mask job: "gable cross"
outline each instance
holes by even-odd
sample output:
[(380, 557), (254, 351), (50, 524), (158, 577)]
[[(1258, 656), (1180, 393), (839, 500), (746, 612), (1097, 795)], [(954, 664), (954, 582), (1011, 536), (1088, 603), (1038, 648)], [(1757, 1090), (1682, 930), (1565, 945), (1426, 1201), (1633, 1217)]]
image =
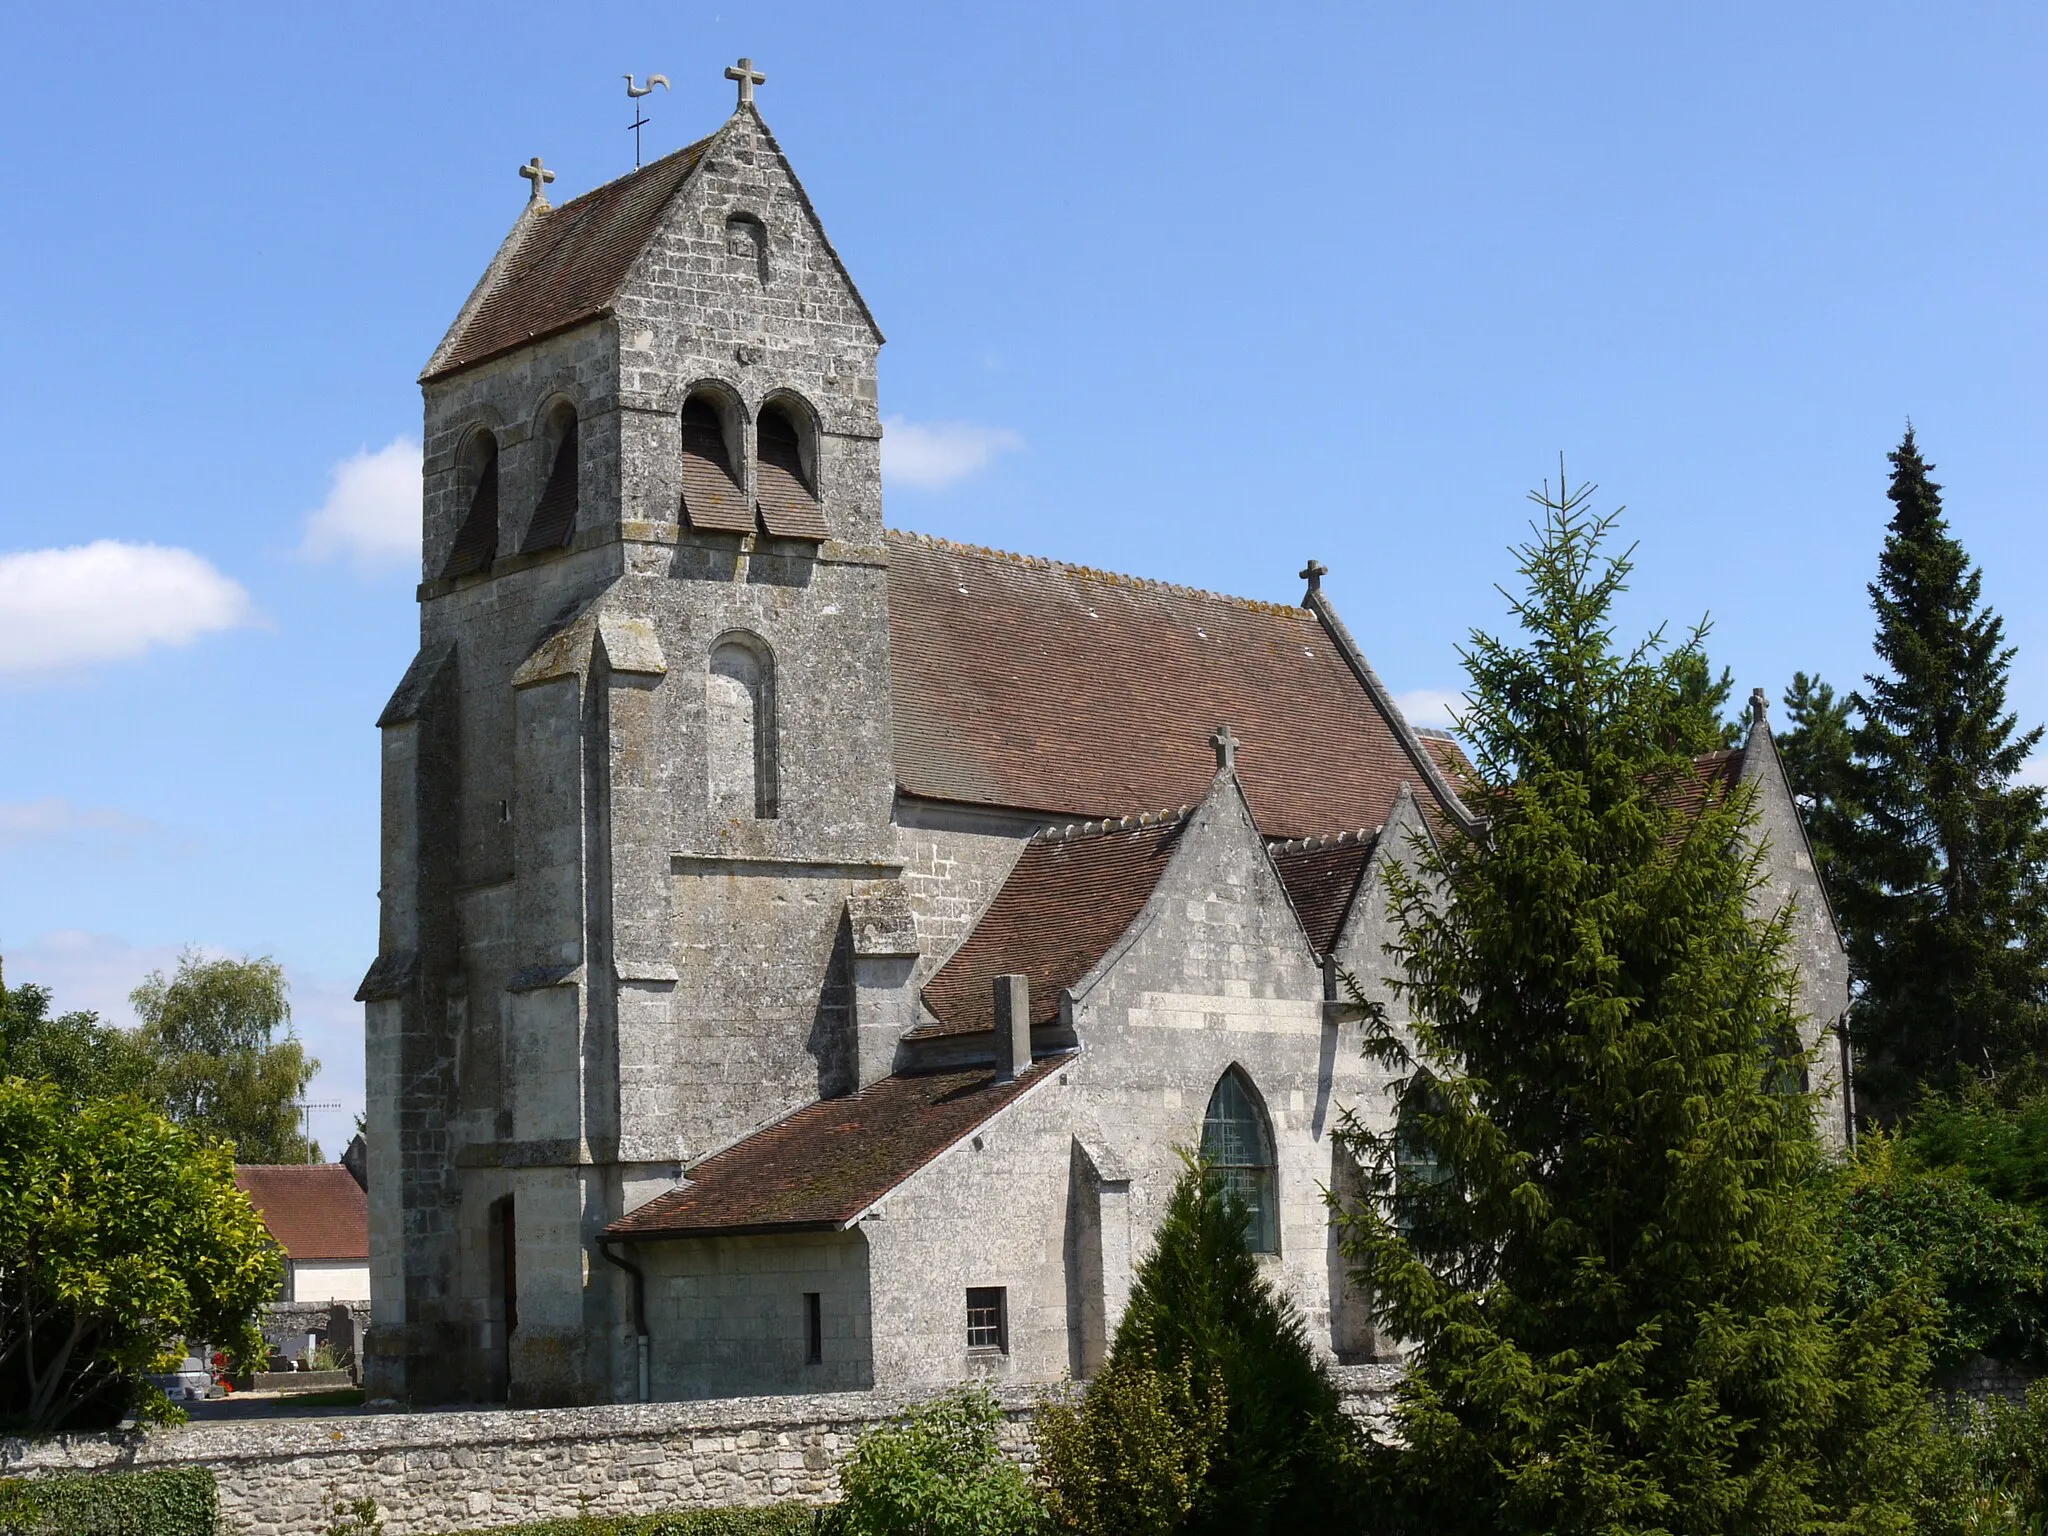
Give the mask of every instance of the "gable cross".
[(1312, 557), (1298, 575), (1308, 583), (1308, 592), (1314, 593), (1319, 591), (1321, 578), (1328, 573), (1328, 568)]
[(738, 65), (724, 69), (724, 77), (738, 83), (738, 104), (742, 106), (751, 104), (754, 100), (754, 88), (766, 82), (765, 74), (756, 71), (750, 58), (743, 57), (738, 60)]
[(1218, 770), (1234, 770), (1236, 752), (1240, 742), (1230, 731), (1227, 725), (1219, 725), (1209, 739), (1215, 753)]
[(527, 164), (519, 167), (519, 174), (531, 183), (529, 203), (547, 204), (543, 189), (545, 184), (554, 182), (556, 173), (544, 167), (539, 156), (534, 156)]

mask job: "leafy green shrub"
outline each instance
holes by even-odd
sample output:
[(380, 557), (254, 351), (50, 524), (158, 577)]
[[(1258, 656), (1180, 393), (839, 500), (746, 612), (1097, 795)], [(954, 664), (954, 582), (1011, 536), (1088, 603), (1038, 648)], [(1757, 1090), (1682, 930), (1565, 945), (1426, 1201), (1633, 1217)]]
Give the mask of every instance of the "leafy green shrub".
[(1152, 1251), (1141, 1264), (1105, 1369), (1079, 1410), (1053, 1403), (1039, 1425), (1040, 1481), (1064, 1528), (1090, 1536), (1115, 1532), (1229, 1533), (1238, 1536), (1278, 1530), (1333, 1532), (1355, 1525), (1359, 1441), (1291, 1303), (1264, 1279), (1246, 1241), (1247, 1213), (1218, 1171), (1192, 1161), (1172, 1193)]
[(276, 1294), (282, 1275), (282, 1256), (233, 1178), (234, 1150), (224, 1143), (209, 1144), (131, 1098), (74, 1101), (58, 1085), (0, 1078), (0, 1423), (34, 1434), (111, 1426), (132, 1403), (146, 1419), (180, 1419), (184, 1415), (141, 1378), (167, 1368), (182, 1355), (184, 1338), (210, 1339), (240, 1360), (264, 1347), (254, 1314)]
[(1906, 1150), (1918, 1163), (1931, 1168), (1954, 1168), (1997, 1198), (2029, 1207), (2037, 1216), (2048, 1217), (2048, 1096), (2035, 1097), (2010, 1109), (1984, 1096), (1960, 1100), (1930, 1099), (1923, 1104), (1901, 1136)]
[(844, 1497), (828, 1525), (834, 1536), (1015, 1536), (1041, 1528), (1044, 1513), (1018, 1468), (1004, 1456), (998, 1437), (1003, 1411), (984, 1387), (960, 1389), (916, 1409), (903, 1421), (870, 1430), (861, 1436), (841, 1478)]
[(214, 1475), (203, 1467), (51, 1478), (0, 1480), (0, 1536), (215, 1536), (219, 1528)]
[(831, 1510), (794, 1503), (782, 1503), (770, 1506), (684, 1511), (653, 1515), (555, 1520), (466, 1532), (457, 1536), (818, 1536)]
[(1213, 1376), (1197, 1391), (1187, 1366), (1164, 1372), (1129, 1357), (1109, 1361), (1078, 1404), (1068, 1396), (1043, 1402), (1033, 1425), (1039, 1481), (1054, 1525), (1082, 1536), (1166, 1536), (1180, 1530), (1196, 1509), (1226, 1427), (1227, 1395), (1219, 1378)]
[(2035, 1386), (2023, 1405), (2000, 1399), (1974, 1403), (1962, 1398), (1949, 1403), (1939, 1419), (1923, 1470), (1924, 1506), (1919, 1525), (1921, 1536), (2039, 1536), (2048, 1530), (2048, 1384)]
[(1952, 1369), (1978, 1353), (2011, 1360), (2041, 1359), (2048, 1344), (2048, 1229), (2027, 1210), (1986, 1193), (1958, 1171), (1918, 1167), (1893, 1140), (1875, 1134), (1865, 1141), (1856, 1159), (1832, 1174), (1831, 1211), (1839, 1248), (1838, 1288), (1843, 1309), (1858, 1315), (1913, 1277), (1925, 1276), (1940, 1297), (1944, 1317), (1932, 1351), (1935, 1370)]

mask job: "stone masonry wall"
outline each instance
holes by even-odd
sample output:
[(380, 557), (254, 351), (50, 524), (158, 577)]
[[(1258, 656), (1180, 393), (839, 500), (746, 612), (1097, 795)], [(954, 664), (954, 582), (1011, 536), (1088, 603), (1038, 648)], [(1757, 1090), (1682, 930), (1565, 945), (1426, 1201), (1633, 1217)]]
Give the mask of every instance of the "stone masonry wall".
[[(838, 1497), (838, 1475), (861, 1430), (902, 1413), (915, 1400), (873, 1392), (523, 1411), (457, 1412), (191, 1424), (172, 1430), (59, 1438), (48, 1442), (0, 1441), (0, 1474), (29, 1477), (190, 1466), (208, 1467), (218, 1479), (223, 1532), (255, 1536), (324, 1536), (330, 1499), (375, 1498), (388, 1536), (414, 1536), (577, 1515), (651, 1513), (796, 1500), (823, 1503)], [(1378, 1368), (1338, 1372), (1349, 1410), (1374, 1418), (1399, 1371)], [(1032, 1454), (1028, 1420), (1037, 1396), (1013, 1389), (996, 1394), (1008, 1413), (1005, 1449), (1028, 1470)]]

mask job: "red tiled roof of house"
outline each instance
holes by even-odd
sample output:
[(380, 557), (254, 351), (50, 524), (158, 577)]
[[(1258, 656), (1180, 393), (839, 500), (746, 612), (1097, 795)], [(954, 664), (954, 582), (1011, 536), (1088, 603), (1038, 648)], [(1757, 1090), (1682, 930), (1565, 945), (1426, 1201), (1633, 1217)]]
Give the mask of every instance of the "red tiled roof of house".
[(291, 1260), (349, 1260), (368, 1263), (369, 1249), (366, 1194), (342, 1164), (236, 1165), (235, 1184), (245, 1192), (273, 1237)]
[(424, 377), (439, 378), (607, 311), (633, 262), (655, 233), (663, 209), (700, 163), (709, 137), (535, 217), (506, 265)]
[(603, 1235), (613, 1238), (728, 1235), (780, 1229), (830, 1230), (846, 1226), (877, 1200), (1059, 1067), (1060, 1060), (1040, 1061), (1009, 1083), (997, 1083), (990, 1068), (889, 1077), (858, 1093), (809, 1105), (690, 1169), (685, 1186), (658, 1197), (609, 1225)]
[(1423, 775), (1318, 618), (1307, 609), (1240, 599), (891, 531), (889, 579), (895, 763), (899, 787), (917, 797), (1089, 818), (1201, 800), (1215, 769), (1208, 734), (1226, 724), (1242, 743), (1237, 769), (1259, 827), (1269, 836), (1294, 837), (1383, 822), (1404, 779), (1431, 804)]
[(1375, 847), (1377, 839), (1369, 834), (1340, 841), (1329, 839), (1308, 840), (1307, 845), (1291, 844), (1274, 848), (1271, 852), (1287, 893), (1318, 957), (1333, 953)]
[(965, 941), (925, 985), (922, 999), (937, 1019), (910, 1032), (913, 1039), (994, 1029), (993, 980), (998, 975), (1020, 973), (1028, 977), (1031, 1023), (1044, 1026), (1058, 1018), (1060, 992), (1083, 978), (1139, 916), (1176, 848), (1187, 823), (1177, 815), (1161, 824), (1031, 841)]

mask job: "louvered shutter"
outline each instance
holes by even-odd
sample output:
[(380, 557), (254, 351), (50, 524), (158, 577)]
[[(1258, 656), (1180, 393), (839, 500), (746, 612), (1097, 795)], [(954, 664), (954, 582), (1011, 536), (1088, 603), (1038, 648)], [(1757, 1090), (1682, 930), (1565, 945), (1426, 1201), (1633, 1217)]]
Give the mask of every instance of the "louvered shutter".
[(759, 504), (763, 524), (770, 535), (823, 541), (828, 533), (819, 503), (803, 476), (799, 442), (794, 425), (779, 411), (772, 408), (761, 413), (758, 423)]
[(522, 554), (564, 547), (573, 536), (579, 504), (577, 431), (573, 422), (566, 431), (556, 453), (549, 479), (529, 524)]
[(748, 534), (755, 527), (742, 490), (730, 469), (722, 430), (715, 410), (708, 402), (695, 398), (686, 404), (682, 416), (683, 496), (685, 513), (692, 527)]
[(498, 528), (498, 478), (496, 461), (494, 457), (483, 469), (473, 496), (471, 507), (458, 532), (442, 575), (451, 578), (470, 574), (486, 568), (495, 557)]

